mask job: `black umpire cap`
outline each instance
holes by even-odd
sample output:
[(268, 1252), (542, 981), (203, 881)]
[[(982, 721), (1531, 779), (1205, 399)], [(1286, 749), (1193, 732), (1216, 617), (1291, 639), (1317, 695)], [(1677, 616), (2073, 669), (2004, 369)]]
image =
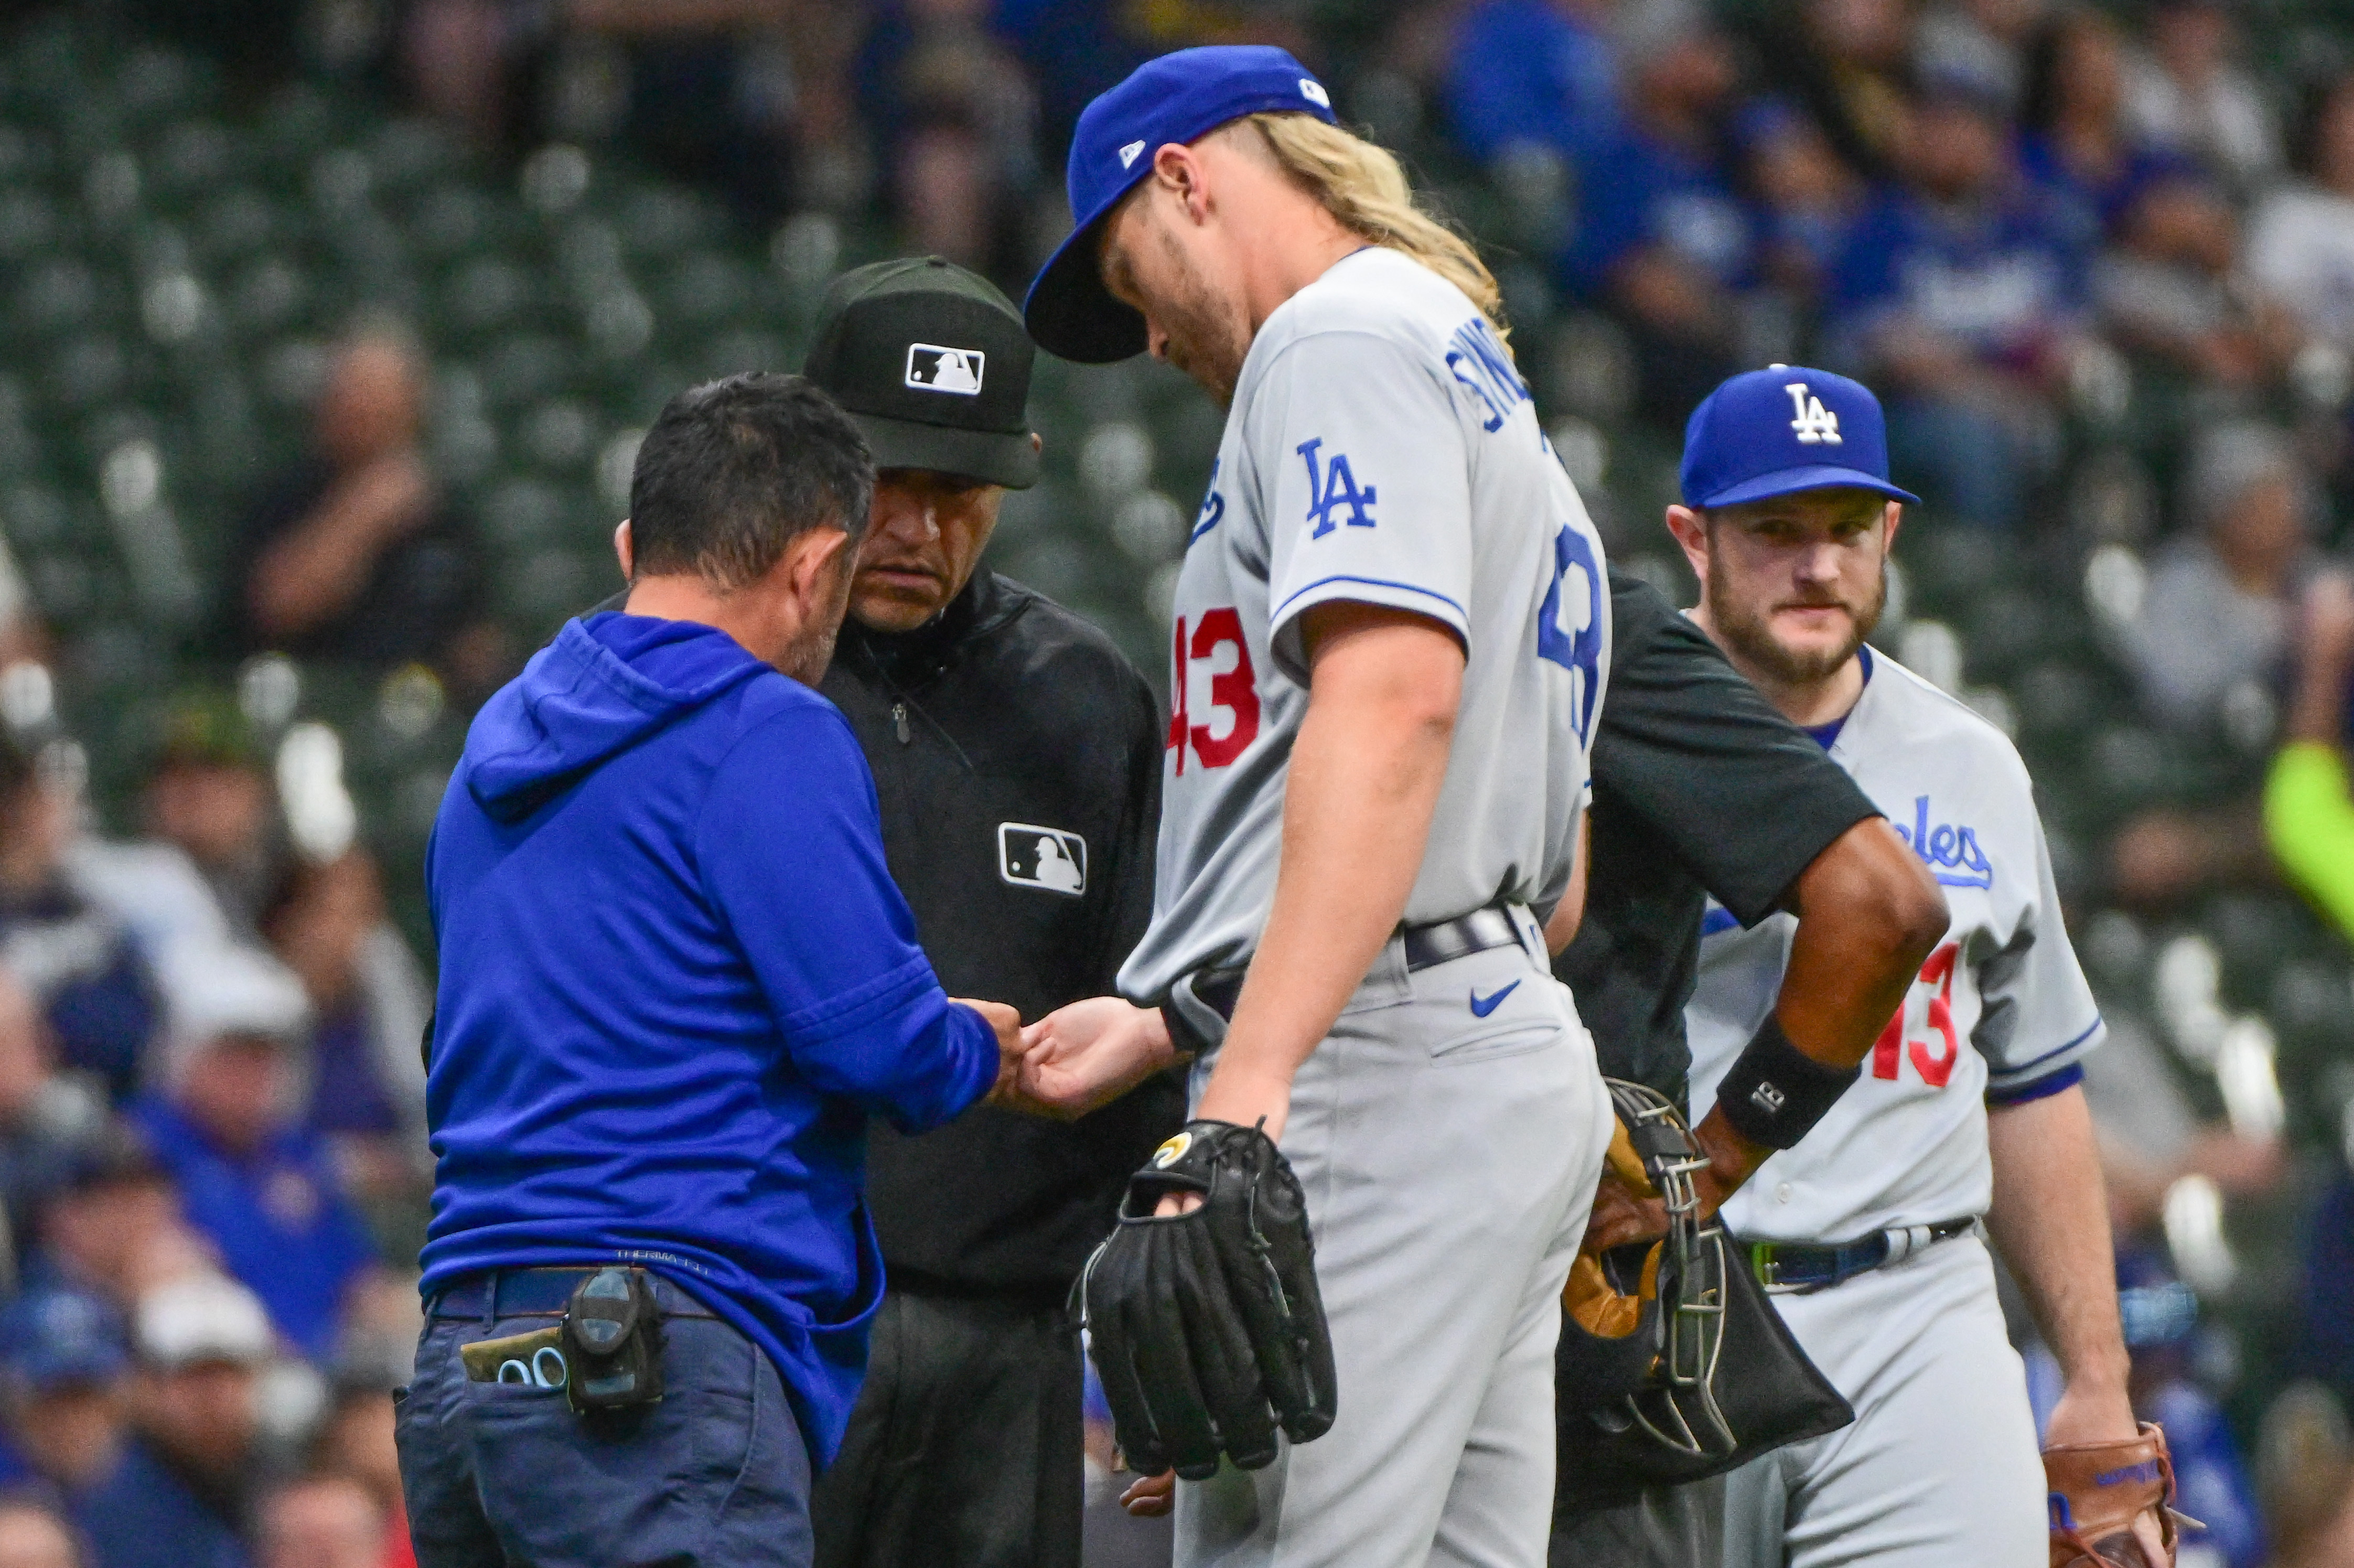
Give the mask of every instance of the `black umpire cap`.
[(1011, 488), (1028, 488), (1038, 478), (1038, 452), (1024, 413), (1034, 350), (1016, 307), (987, 280), (936, 256), (878, 262), (843, 273), (828, 287), (802, 374), (836, 398), (865, 437), (877, 469), (918, 469), (968, 477)]

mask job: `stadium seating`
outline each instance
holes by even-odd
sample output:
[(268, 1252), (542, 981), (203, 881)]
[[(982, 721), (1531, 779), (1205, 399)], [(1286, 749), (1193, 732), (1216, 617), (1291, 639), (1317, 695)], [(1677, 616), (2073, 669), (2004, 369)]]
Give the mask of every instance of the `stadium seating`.
[[(797, 365), (819, 293), (838, 269), (888, 253), (886, 234), (811, 213), (765, 237), (745, 234), (713, 198), (603, 156), (551, 145), (506, 170), (356, 90), (297, 82), (256, 107), (233, 107), (209, 66), (84, 17), (50, 15), (0, 55), (0, 525), (59, 645), (64, 710), (90, 751), (98, 801), (119, 815), (161, 699), (193, 667), (239, 509), (254, 487), (297, 452), (330, 337), (364, 310), (394, 312), (422, 335), (436, 370), (433, 456), (494, 552), (499, 613), (525, 648), (614, 586), (608, 534), (624, 509), (634, 438), (672, 392), (716, 374)], [(2138, 808), (2245, 796), (2262, 768), (2269, 732), (2191, 745), (2147, 724), (2112, 647), (2192, 408), (2162, 376), (2122, 358), (2087, 368), (2071, 422), (2069, 463), (2031, 539), (2003, 542), (1918, 518), (1901, 549), (1904, 601), (1882, 640), (2014, 733), (2039, 782), (2057, 864), (2105, 1009), (2178, 1042), (2173, 1065), (2202, 1110), (2257, 1115), (2194, 1044), (2159, 974), (2168, 954), (2211, 955), (2221, 1015), (2265, 1024), (2293, 1137), (2310, 1150), (2352, 1142), (2354, 974), (2345, 949), (2287, 893), (2232, 893), (2162, 923), (2101, 908), (2104, 846)], [(1102, 622), (1159, 682), (1172, 574), (1218, 436), (1218, 414), (1178, 376), (1149, 362), (1087, 369), (1042, 357), (1034, 398), (1045, 477), (1007, 503), (995, 564)], [(1557, 304), (1540, 270), (1507, 260), (1502, 270), (1523, 366), (1618, 558), (1681, 589), (1689, 584), (1656, 519), (1675, 491), (1672, 446), (1629, 421), (1628, 347), (1607, 320)], [(423, 938), (415, 867), (465, 720), (419, 673), (377, 682), (303, 670), (292, 716), (323, 718), (342, 734), (347, 776), (413, 936)], [(1524, 234), (1546, 222), (1543, 180), (1503, 188), (1477, 178), (1413, 112), (1370, 83), (1366, 106), (1454, 216), (1484, 236)], [(2250, 1382), (2274, 1386), (2289, 1245), (2284, 1207), (2243, 1238), (2244, 1277), (2221, 1298), (2240, 1328)], [(2276, 59), (2304, 37), (2286, 20), (2264, 36)]]

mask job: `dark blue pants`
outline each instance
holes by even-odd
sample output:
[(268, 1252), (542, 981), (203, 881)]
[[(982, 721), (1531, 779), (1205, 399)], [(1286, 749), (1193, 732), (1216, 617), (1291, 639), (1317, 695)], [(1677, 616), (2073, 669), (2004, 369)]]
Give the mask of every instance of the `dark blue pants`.
[[(671, 1316), (665, 1324), (664, 1399), (637, 1410), (576, 1416), (562, 1393), (523, 1384), (468, 1382), (459, 1346), (550, 1327), (553, 1318), (429, 1318), (419, 1342), (414, 1381), (400, 1406), (397, 1432), (407, 1507), (419, 1568), (806, 1568), (811, 1558), (809, 1456), (773, 1362), (737, 1330), (716, 1319)], [(665, 1283), (657, 1291), (665, 1308), (694, 1305)]]

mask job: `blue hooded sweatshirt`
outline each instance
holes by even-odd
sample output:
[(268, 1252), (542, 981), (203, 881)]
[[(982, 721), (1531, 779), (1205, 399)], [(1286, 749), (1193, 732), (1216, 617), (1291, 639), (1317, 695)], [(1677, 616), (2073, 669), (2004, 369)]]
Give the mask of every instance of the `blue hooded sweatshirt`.
[(831, 1461), (864, 1370), (869, 1326), (883, 1289), (881, 1257), (862, 1201), (865, 1118), (873, 1112), (914, 1133), (948, 1120), (987, 1091), (997, 1075), (997, 1047), (983, 1020), (944, 996), (885, 865), (873, 779), (846, 721), (822, 696), (758, 662), (726, 633), (699, 624), (607, 613), (572, 623), (475, 717), (428, 850), (428, 885), (441, 962), (427, 1097), (438, 1177), (420, 1288), (427, 1294), (481, 1269), (633, 1261), (671, 1280), (752, 1338), (777, 1363), (816, 1464)]

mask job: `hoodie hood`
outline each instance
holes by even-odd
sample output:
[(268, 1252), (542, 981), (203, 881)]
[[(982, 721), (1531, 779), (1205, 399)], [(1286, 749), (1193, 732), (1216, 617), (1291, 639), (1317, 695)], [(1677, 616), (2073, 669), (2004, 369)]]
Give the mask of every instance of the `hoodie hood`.
[(567, 622), (552, 643), (533, 658), (521, 675), (487, 702), (470, 727), (463, 762), (471, 795), (495, 820), (511, 822), (526, 816), (599, 766), (667, 725), (764, 672), (774, 673), (724, 631), (700, 623), (607, 612)]

